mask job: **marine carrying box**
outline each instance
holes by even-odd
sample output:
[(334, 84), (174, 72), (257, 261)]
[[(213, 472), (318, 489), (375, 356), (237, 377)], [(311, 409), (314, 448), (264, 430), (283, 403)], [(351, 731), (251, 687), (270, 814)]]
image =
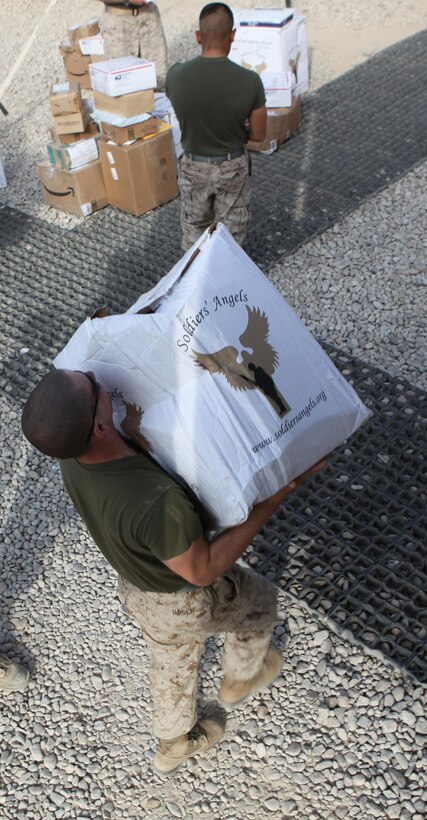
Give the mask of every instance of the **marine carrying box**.
[(99, 147), (103, 173), (109, 203), (137, 216), (147, 212), (175, 198), (178, 194), (176, 163), (171, 128), (160, 122), (158, 133), (126, 145), (117, 145), (101, 137), (99, 141)]
[(49, 205), (64, 211), (81, 216), (86, 216), (106, 206), (108, 203), (101, 166), (101, 161), (97, 159), (89, 164), (74, 170), (67, 170), (54, 167), (49, 161), (44, 161), (37, 164), (37, 173), (42, 186), (44, 201)]
[(261, 142), (249, 141), (245, 144), (248, 150), (269, 154), (273, 153), (278, 147), (282, 143), (291, 137), (298, 130), (301, 120), (301, 102), (299, 97), (295, 97), (290, 108), (267, 109), (267, 134), (265, 140)]

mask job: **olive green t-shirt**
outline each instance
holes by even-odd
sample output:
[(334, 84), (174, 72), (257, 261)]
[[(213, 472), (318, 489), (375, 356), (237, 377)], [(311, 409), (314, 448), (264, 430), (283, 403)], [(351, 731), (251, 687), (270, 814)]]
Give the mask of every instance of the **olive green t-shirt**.
[(265, 105), (265, 93), (261, 79), (255, 72), (241, 67), (226, 57), (210, 58), (200, 56), (187, 62), (174, 64), (167, 72), (166, 81), (166, 93), (170, 100), (180, 124), (183, 148), (188, 152), (204, 156), (219, 156), (244, 146), (247, 140), (245, 129), (245, 123), (251, 111), (261, 108)]
[(86, 524), (95, 542), (107, 560), (119, 574), (135, 586), (145, 591), (173, 592), (185, 586), (186, 581), (168, 569), (162, 561), (176, 556), (186, 551), (192, 542), (203, 535), (203, 528), (196, 510), (183, 489), (176, 482), (144, 453), (98, 464), (84, 464), (74, 459), (60, 460), (60, 466), (65, 486), (77, 510)]

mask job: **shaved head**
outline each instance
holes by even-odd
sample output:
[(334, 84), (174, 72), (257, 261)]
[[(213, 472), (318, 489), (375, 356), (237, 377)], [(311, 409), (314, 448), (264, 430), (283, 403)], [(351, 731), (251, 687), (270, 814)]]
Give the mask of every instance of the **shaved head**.
[(24, 434), (33, 446), (46, 455), (60, 459), (76, 458), (86, 451), (86, 440), (92, 416), (93, 402), (90, 385), (86, 385), (84, 377), (79, 379), (74, 371), (64, 370), (54, 370), (46, 375), (31, 393), (25, 405), (22, 417), (22, 427)]
[(199, 28), (202, 44), (204, 48), (212, 48), (221, 45), (228, 40), (233, 29), (234, 22), (233, 15), (230, 8), (226, 5), (222, 3), (210, 3), (203, 8), (199, 17)]

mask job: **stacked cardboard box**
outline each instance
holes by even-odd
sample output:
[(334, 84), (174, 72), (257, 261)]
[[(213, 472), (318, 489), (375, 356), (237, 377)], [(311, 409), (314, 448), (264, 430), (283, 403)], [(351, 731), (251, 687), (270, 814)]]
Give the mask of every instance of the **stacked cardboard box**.
[(68, 80), (73, 81), (78, 81), (81, 87), (85, 89), (91, 89), (89, 70), (89, 65), (94, 62), (103, 60), (103, 41), (99, 29), (98, 20), (92, 20), (86, 23), (76, 25), (68, 28), (68, 40), (60, 45), (60, 52), (63, 58), (65, 68)]
[[(108, 204), (99, 157), (96, 126), (90, 124), (90, 107), (87, 100), (82, 99), (80, 84), (75, 81), (67, 81), (53, 86), (49, 98), (53, 119), (52, 135), (53, 139), (47, 146), (49, 160), (37, 164), (37, 172), (41, 183), (44, 200), (48, 205), (76, 214), (85, 216)], [(95, 127), (95, 136), (89, 132)]]
[(152, 116), (156, 78), (154, 63), (134, 57), (128, 57), (93, 64), (89, 67), (94, 93), (94, 118), (100, 125), (102, 136), (99, 142), (101, 163), (109, 203), (136, 215), (140, 215), (176, 197), (178, 193), (175, 157), (171, 129)]
[(267, 132), (265, 140), (261, 142), (248, 141), (246, 145), (247, 149), (265, 154), (270, 154), (277, 150), (280, 145), (296, 133), (301, 123), (301, 102), (300, 97), (295, 97), (289, 107), (277, 108), (271, 108), (267, 110)]

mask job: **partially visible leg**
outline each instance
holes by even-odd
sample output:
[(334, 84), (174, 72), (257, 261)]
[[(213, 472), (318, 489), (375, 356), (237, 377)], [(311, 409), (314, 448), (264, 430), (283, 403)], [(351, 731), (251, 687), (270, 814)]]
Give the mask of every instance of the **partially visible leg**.
[(181, 160), (178, 183), (181, 197), (181, 222), (183, 233), (182, 246), (183, 250), (188, 250), (194, 243), (214, 221), (213, 198), (210, 181), (213, 167), (206, 163), (194, 162), (184, 155)]
[(215, 194), (214, 207), (215, 221), (224, 223), (237, 242), (242, 245), (246, 235), (246, 230), (250, 217), (250, 178), (249, 173), (250, 159), (246, 153), (241, 157), (227, 161), (218, 166), (215, 181)]
[(236, 564), (212, 585), (217, 599), (215, 610), (215, 626), (226, 633), (222, 663), (224, 677), (219, 694), (222, 701), (227, 704), (237, 704), (259, 689), (269, 685), (279, 674), (282, 664), (281, 652), (270, 646), (271, 636), (277, 620), (277, 595), (272, 583), (248, 569)]
[(130, 55), (138, 56), (132, 48), (132, 39), (129, 43), (129, 33), (127, 25), (128, 18), (124, 16), (117, 16), (104, 11), (101, 18), (100, 27), (104, 42), (104, 49), (105, 59), (113, 59)]
[(156, 67), (157, 83), (157, 90), (164, 90), (167, 67), (167, 49), (166, 40), (160, 15), (158, 8), (153, 1), (140, 8), (140, 13), (136, 18), (132, 18), (137, 21), (139, 41), (139, 56), (144, 59), (154, 62)]
[(196, 592), (169, 594), (145, 593), (119, 578), (119, 596), (128, 612), (135, 618), (143, 633), (150, 652), (150, 675), (154, 712), (154, 733), (158, 740), (158, 747), (154, 761), (154, 767), (160, 774), (168, 774), (175, 770), (192, 755), (205, 751), (220, 739), (224, 731), (223, 726), (214, 720), (205, 719), (197, 720), (197, 688), (199, 663), (206, 635), (203, 625), (210, 619), (210, 602), (203, 590)]

